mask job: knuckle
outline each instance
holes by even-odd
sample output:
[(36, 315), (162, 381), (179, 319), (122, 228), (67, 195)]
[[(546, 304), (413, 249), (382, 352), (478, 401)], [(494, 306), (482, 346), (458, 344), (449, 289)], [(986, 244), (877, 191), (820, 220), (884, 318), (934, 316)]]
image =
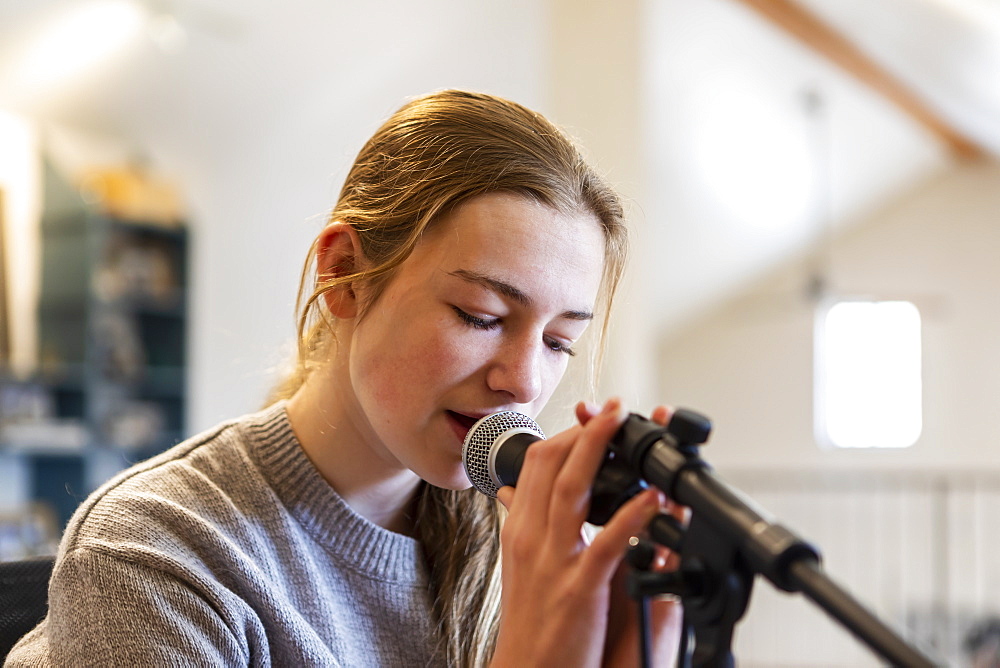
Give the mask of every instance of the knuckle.
[(557, 442), (547, 441), (539, 441), (528, 448), (525, 454), (525, 465), (530, 465), (534, 466), (551, 464), (558, 461), (562, 457), (565, 450), (565, 446)]
[(505, 546), (506, 550), (508, 556), (516, 560), (520, 560), (525, 559), (531, 555), (535, 541), (523, 531), (516, 531), (506, 527), (501, 532), (501, 544)]
[(561, 475), (553, 482), (552, 495), (554, 500), (558, 503), (565, 503), (574, 501), (579, 498), (582, 492), (589, 488), (589, 484), (580, 480), (579, 476)]

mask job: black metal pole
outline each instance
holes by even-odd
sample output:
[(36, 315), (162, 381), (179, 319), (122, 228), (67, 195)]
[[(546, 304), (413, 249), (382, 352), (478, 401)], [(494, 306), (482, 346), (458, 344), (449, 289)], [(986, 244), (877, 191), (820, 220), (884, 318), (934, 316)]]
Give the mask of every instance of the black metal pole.
[(871, 613), (859, 602), (830, 578), (815, 561), (802, 560), (790, 565), (789, 576), (796, 589), (804, 594), (859, 639), (894, 666), (904, 666), (908, 668), (932, 668), (936, 665), (927, 657), (906, 643), (889, 627)]
[(894, 665), (916, 668), (934, 667), (934, 663), (904, 640), (828, 577), (820, 568), (818, 551), (787, 528), (775, 522), (749, 498), (717, 477), (700, 457), (695, 446), (707, 440), (710, 424), (706, 418), (690, 411), (678, 410), (666, 430), (636, 414), (629, 417), (611, 444), (647, 482), (656, 486), (677, 502), (690, 508), (694, 518), (701, 517), (737, 549), (753, 572), (761, 574), (779, 588), (789, 592), (801, 591), (874, 651)]

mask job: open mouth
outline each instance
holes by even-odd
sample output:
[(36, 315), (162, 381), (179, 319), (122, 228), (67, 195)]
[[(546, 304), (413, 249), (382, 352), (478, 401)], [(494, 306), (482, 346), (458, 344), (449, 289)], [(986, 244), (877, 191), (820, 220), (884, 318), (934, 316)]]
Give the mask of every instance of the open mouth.
[(456, 428), (460, 432), (460, 436), (463, 441), (468, 432), (472, 427), (480, 418), (466, 415), (449, 410), (446, 411)]

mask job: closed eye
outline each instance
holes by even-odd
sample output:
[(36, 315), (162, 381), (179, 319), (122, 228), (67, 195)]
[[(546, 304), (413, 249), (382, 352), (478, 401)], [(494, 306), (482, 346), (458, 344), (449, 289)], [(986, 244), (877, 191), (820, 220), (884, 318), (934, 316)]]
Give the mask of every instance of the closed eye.
[[(456, 306), (451, 307), (463, 323), (476, 329), (485, 330), (493, 330), (499, 328), (502, 322), (501, 318), (480, 318), (469, 313)], [(570, 356), (575, 356), (576, 352), (570, 347), (564, 344), (557, 339), (546, 337), (545, 342), (548, 349), (554, 352), (566, 354)]]
[(500, 318), (487, 319), (478, 317), (468, 313), (456, 306), (452, 306), (452, 308), (458, 316), (465, 324), (477, 329), (486, 330), (493, 330), (500, 326), (501, 322)]
[(546, 339), (546, 344), (551, 351), (564, 353), (570, 356), (575, 356), (576, 354), (575, 350), (555, 339)]

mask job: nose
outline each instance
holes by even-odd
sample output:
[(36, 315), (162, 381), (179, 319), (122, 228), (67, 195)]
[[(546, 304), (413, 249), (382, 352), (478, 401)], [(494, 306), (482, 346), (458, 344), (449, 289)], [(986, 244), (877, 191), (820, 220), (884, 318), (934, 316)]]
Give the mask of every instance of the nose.
[(540, 397), (542, 390), (542, 380), (543, 352), (540, 347), (523, 341), (512, 340), (505, 343), (497, 352), (488, 369), (486, 379), (490, 390), (506, 393), (514, 403), (530, 404)]

